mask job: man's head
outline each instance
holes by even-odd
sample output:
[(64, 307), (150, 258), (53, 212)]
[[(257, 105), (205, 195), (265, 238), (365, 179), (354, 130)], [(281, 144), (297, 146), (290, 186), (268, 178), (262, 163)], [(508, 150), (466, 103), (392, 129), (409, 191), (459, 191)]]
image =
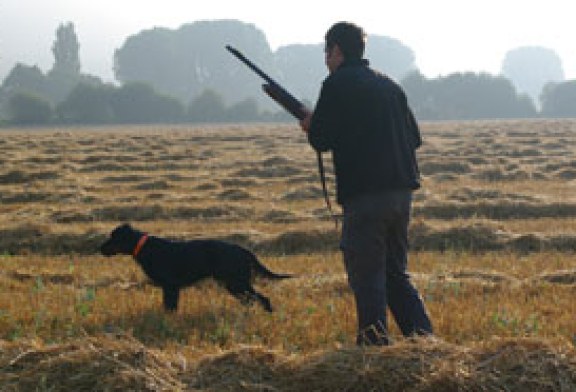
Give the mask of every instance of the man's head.
[(362, 58), (364, 53), (366, 35), (362, 28), (350, 22), (338, 22), (329, 29), (325, 36), (325, 43), (326, 65), (332, 73), (344, 60), (358, 60)]

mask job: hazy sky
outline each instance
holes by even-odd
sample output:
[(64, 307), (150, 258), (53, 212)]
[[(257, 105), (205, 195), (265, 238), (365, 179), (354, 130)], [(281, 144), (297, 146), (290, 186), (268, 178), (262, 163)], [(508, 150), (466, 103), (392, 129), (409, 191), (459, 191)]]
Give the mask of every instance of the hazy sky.
[(415, 52), (417, 65), (426, 76), (434, 77), (460, 71), (485, 71), (497, 75), (507, 50), (522, 46), (542, 46), (555, 50), (562, 60), (566, 78), (576, 79), (576, 25), (572, 8), (573, 0), (398, 0), (394, 1), (378, 0), (331, 1), (297, 0), (278, 1), (266, 0), (0, 0), (0, 81), (4, 78), (17, 61), (30, 65), (37, 65), (46, 72), (53, 64), (51, 48), (58, 24), (73, 21), (81, 47), (80, 54), (83, 72), (94, 74), (109, 80), (113, 80), (112, 61), (114, 49), (119, 48), (127, 37), (141, 30), (158, 26), (172, 28), (197, 20), (236, 19), (254, 24), (264, 32), (272, 48), (291, 43), (320, 43), (328, 27), (335, 21), (348, 20), (360, 24), (368, 33), (397, 38)]

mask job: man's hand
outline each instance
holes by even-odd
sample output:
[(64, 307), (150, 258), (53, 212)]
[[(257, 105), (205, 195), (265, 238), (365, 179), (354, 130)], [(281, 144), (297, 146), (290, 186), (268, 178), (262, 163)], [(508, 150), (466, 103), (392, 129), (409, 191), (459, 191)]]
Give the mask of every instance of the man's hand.
[(303, 109), (303, 110), (306, 114), (306, 115), (299, 123), (302, 130), (306, 133), (308, 133), (310, 126), (312, 114), (312, 112), (306, 108)]

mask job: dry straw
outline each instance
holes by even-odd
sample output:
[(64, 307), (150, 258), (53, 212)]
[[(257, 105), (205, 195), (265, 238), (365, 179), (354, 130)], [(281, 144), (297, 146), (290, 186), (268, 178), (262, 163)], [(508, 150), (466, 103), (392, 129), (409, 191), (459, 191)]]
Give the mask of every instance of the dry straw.
[(123, 336), (119, 339), (111, 337), (88, 337), (64, 344), (45, 346), (37, 342), (0, 344), (1, 356), (0, 390), (5, 391), (156, 391), (173, 391), (184, 390), (185, 386), (177, 377), (177, 369), (183, 366), (172, 362), (175, 359), (164, 354), (160, 351), (149, 349), (131, 337)]
[(37, 342), (0, 343), (0, 390), (5, 391), (280, 391), (542, 391), (576, 391), (576, 351), (567, 344), (527, 339), (494, 340), (471, 347), (453, 345), (437, 340), (403, 341), (389, 347), (365, 349), (350, 347), (305, 354), (289, 354), (260, 347), (240, 347), (216, 354), (187, 359), (181, 354), (165, 352), (147, 347), (130, 336), (121, 335), (88, 337), (60, 345), (45, 346)]

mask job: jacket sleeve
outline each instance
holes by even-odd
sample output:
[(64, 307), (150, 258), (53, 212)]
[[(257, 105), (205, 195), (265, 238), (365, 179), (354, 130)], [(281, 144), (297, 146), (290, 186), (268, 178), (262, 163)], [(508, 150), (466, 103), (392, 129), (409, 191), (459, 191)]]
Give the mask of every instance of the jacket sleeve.
[(407, 120), (408, 124), (409, 138), (413, 149), (417, 149), (421, 146), (422, 142), (421, 136), (418, 124), (409, 106), (407, 106), (407, 114), (408, 118)]
[(310, 128), (308, 134), (308, 141), (314, 149), (320, 152), (328, 151), (334, 148), (335, 140), (335, 135), (338, 129), (339, 124), (338, 115), (339, 112), (337, 102), (334, 85), (329, 78), (324, 81), (321, 89), (318, 101), (316, 105), (312, 116)]

